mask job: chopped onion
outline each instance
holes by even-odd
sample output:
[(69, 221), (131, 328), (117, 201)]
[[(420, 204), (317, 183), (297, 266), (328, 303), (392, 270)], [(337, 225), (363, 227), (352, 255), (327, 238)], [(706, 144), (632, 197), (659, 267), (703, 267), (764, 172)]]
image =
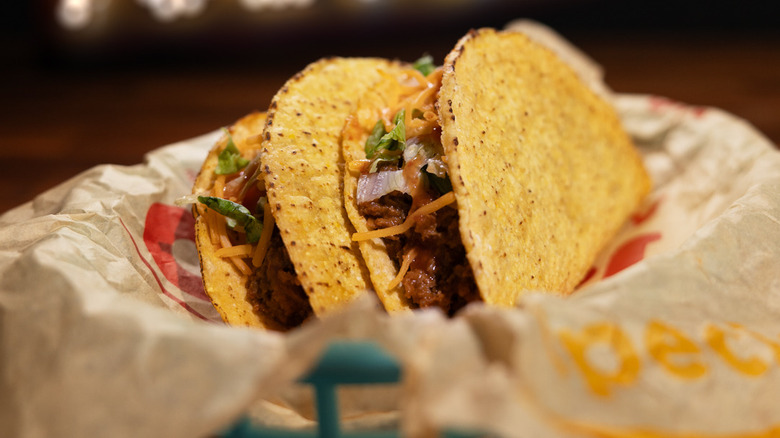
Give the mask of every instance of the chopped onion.
[(422, 142), (419, 138), (415, 137), (408, 140), (404, 152), (404, 161), (408, 163), (418, 157), (422, 157), (421, 167), (427, 166), (426, 171), (429, 173), (441, 178), (447, 178), (448, 166), (442, 161), (441, 156), (434, 145), (429, 142)]
[(357, 203), (360, 204), (377, 199), (384, 195), (397, 190), (404, 193), (409, 193), (409, 188), (403, 174), (403, 170), (389, 171), (382, 171), (361, 175), (358, 181), (357, 192)]
[(430, 159), (426, 160), (427, 168), (426, 166), (425, 171), (436, 176), (440, 178), (446, 178), (448, 173), (448, 167), (441, 159), (435, 158)]
[(178, 198), (174, 200), (174, 205), (181, 207), (186, 207), (191, 204), (198, 204), (198, 196), (203, 196), (200, 194), (188, 194), (190, 195), (185, 195)]
[(405, 162), (409, 162), (419, 155), (421, 155), (425, 159), (430, 158), (435, 155), (435, 150), (429, 145), (420, 141), (419, 137), (414, 137), (406, 140), (407, 142), (403, 152), (403, 157)]

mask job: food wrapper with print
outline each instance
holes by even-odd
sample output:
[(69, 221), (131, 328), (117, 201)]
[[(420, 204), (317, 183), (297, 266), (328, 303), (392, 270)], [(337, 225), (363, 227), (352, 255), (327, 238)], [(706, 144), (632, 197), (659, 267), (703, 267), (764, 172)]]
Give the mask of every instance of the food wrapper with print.
[(0, 217), (0, 435), (22, 437), (57, 436), (141, 436), (188, 437), (215, 434), (248, 413), (260, 424), (290, 428), (311, 428), (315, 422), (308, 392), (295, 383), (334, 340), (357, 339), (373, 341), (398, 359), (404, 373), (397, 388), (354, 388), (342, 393), (343, 425), (392, 427), (411, 437), (446, 430), (477, 431), (504, 436), (639, 436), (754, 437), (780, 434), (780, 195), (780, 151), (742, 120), (717, 109), (693, 107), (654, 96), (613, 95), (602, 85), (600, 69), (548, 29), (529, 22), (510, 24), (556, 49), (598, 92), (612, 101), (640, 151), (655, 185), (650, 196), (598, 259), (578, 291), (567, 297), (529, 292), (513, 310), (474, 304), (451, 320), (432, 310), (388, 317), (369, 296), (338, 313), (285, 334), (225, 326), (207, 299), (199, 278), (191, 212), (174, 201), (190, 191), (192, 181), (219, 131), (152, 151), (143, 164), (127, 167), (104, 165), (85, 172)]

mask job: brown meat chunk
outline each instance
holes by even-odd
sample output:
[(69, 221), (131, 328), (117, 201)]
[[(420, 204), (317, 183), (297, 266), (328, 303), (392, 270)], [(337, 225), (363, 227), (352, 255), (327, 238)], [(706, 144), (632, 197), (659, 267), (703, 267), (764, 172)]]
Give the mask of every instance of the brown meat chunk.
[[(358, 205), (358, 210), (361, 215), (367, 219), (367, 227), (371, 230), (385, 228), (402, 224), (405, 220), (409, 209), (411, 205), (412, 197), (406, 194), (396, 190), (377, 199), (363, 203)], [(390, 258), (394, 260), (399, 260), (399, 255), (403, 244), (401, 235), (396, 235), (384, 239)]]
[(252, 305), (254, 311), (264, 319), (269, 320), (278, 325), (280, 329), (288, 329), (299, 325), (312, 315), (312, 310), (308, 298), (300, 284), (289, 256), (279, 234), (279, 229), (274, 229), (268, 251), (260, 268), (255, 270), (248, 280), (247, 285), (247, 299)]
[(471, 268), (466, 257), (460, 236), (458, 225), (458, 214), (456, 208), (446, 207), (419, 220), (414, 228), (407, 233), (407, 241), (403, 251), (404, 255), (414, 248), (417, 254), (402, 282), (407, 298), (422, 307), (437, 306), (451, 316), (468, 303), (480, 299)]
[[(388, 255), (400, 266), (405, 255), (414, 250), (416, 255), (402, 282), (406, 297), (417, 307), (439, 307), (450, 316), (469, 302), (480, 299), (471, 268), (466, 258), (459, 231), (457, 209), (450, 207), (446, 207), (418, 220), (413, 228), (402, 235), (396, 235), (383, 239), (388, 250)], [(366, 218), (369, 229), (378, 229), (401, 224), (405, 220), (412, 201), (411, 196), (396, 191), (358, 206), (359, 212)]]

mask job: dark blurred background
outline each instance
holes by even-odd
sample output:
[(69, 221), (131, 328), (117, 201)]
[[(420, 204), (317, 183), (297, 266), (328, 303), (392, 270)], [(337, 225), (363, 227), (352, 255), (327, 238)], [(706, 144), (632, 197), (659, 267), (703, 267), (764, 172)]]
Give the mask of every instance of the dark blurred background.
[[(701, 1), (525, 0), (287, 0), (282, 8), (279, 0), (38, 0), (5, 4), (0, 15), (0, 46), (3, 56), (0, 86), (0, 213), (31, 199), (37, 194), (90, 167), (101, 163), (138, 164), (151, 149), (218, 129), (254, 109), (263, 110), (285, 79), (322, 56), (378, 56), (411, 60), (429, 52), (439, 63), (459, 38), (470, 29), (487, 26), (501, 28), (515, 18), (530, 18), (551, 26), (605, 67), (607, 84), (618, 92), (655, 94), (696, 105), (717, 106), (748, 120), (776, 144), (780, 141), (780, 20), (775, 2), (753, 0), (708, 2)], [(179, 16), (170, 16), (177, 6), (184, 10)], [(63, 5), (71, 5), (70, 13), (63, 13)]]

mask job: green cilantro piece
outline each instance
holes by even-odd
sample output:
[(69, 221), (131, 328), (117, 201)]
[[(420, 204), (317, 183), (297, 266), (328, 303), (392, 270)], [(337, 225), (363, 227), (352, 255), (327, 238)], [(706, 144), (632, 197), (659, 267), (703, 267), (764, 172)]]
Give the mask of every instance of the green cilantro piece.
[(263, 229), (263, 223), (253, 215), (247, 208), (240, 204), (222, 198), (210, 196), (199, 196), (198, 201), (227, 218), (229, 223), (235, 221), (235, 225), (239, 225), (244, 228), (249, 243), (256, 243), (259, 239)]
[(425, 76), (426, 76), (433, 72), (436, 67), (433, 62), (433, 57), (427, 54), (417, 59), (413, 64), (413, 68), (417, 70)]
[(226, 147), (222, 150), (218, 156), (218, 164), (215, 173), (219, 175), (226, 175), (236, 173), (248, 164), (249, 160), (242, 157), (233, 140), (232, 137), (226, 128), (225, 132), (228, 137), (228, 141)]
[(377, 122), (367, 140), (365, 145), (366, 157), (370, 159), (380, 158), (388, 160), (399, 159), (405, 147), (406, 141), (405, 125), (404, 121), (405, 117), (405, 109), (401, 109), (394, 117), (393, 121), (395, 125), (391, 131), (385, 133), (383, 124), (381, 120)]
[(373, 158), (374, 155), (376, 155), (377, 149), (381, 140), (386, 134), (382, 120), (378, 120), (374, 127), (365, 144), (365, 150), (367, 158)]
[[(398, 150), (403, 151), (405, 147), (406, 136), (405, 129), (405, 109), (401, 109), (395, 116), (393, 121), (396, 127), (383, 137), (384, 141), (386, 137), (390, 138), (386, 140), (389, 144), (388, 150)], [(381, 140), (379, 144), (383, 144)]]

